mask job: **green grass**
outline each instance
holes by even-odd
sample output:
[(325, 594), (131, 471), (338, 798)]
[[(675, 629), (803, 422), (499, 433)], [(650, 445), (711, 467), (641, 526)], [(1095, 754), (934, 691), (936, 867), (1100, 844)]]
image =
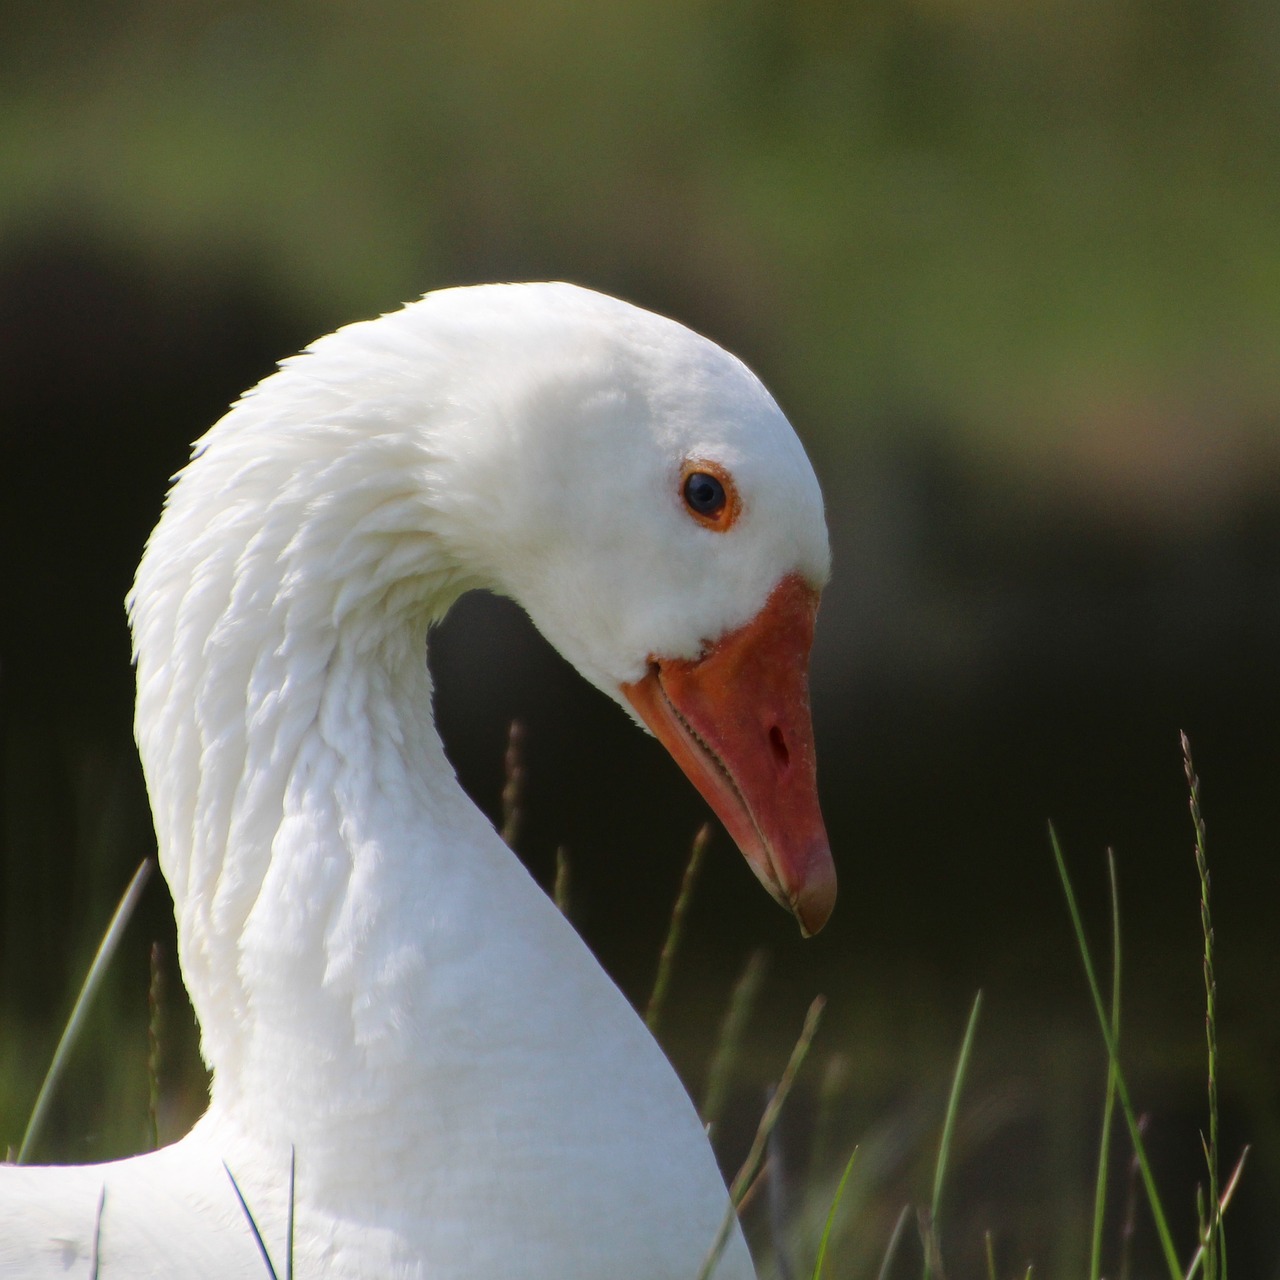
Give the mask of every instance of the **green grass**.
[[(1111, 979), (1109, 1001), (1105, 1001), (1079, 903), (1056, 831), (1050, 826), (1050, 844), (1106, 1055), (1107, 1068), (1103, 1092), (1102, 1119), (1091, 1219), (1088, 1223), (1090, 1280), (1101, 1280), (1103, 1248), (1109, 1231), (1120, 1241), (1120, 1275), (1130, 1274), (1129, 1242), (1136, 1225), (1132, 1201), (1121, 1224), (1108, 1219), (1108, 1171), (1112, 1157), (1115, 1108), (1119, 1106), (1133, 1154), (1133, 1164), (1158, 1242), (1160, 1257), (1172, 1280), (1225, 1280), (1228, 1273), (1224, 1214), (1238, 1187), (1248, 1149), (1240, 1154), (1224, 1190), (1219, 1185), (1218, 1059), (1213, 927), (1210, 906), (1210, 881), (1199, 785), (1185, 735), (1182, 740), (1195, 840), (1195, 859), (1200, 888), (1200, 919), (1204, 947), (1207, 1107), (1207, 1136), (1202, 1137), (1208, 1190), (1197, 1190), (1195, 1206), (1166, 1207), (1122, 1063), (1120, 1049), (1122, 968), (1120, 905), (1115, 855), (1107, 850), (1110, 896)], [(878, 1274), (882, 1280), (907, 1273), (898, 1253), (913, 1210), (919, 1227), (922, 1280), (948, 1275), (942, 1225), (951, 1150), (962, 1105), (964, 1081), (973, 1053), (982, 996), (979, 992), (971, 1009), (942, 1120), (929, 1202), (904, 1206), (895, 1220)], [(844, 1196), (853, 1166), (852, 1158), (842, 1173), (818, 1245), (815, 1279), (826, 1272), (835, 1207)], [(1170, 1224), (1173, 1212), (1196, 1213), (1197, 1247), (1186, 1260), (1180, 1259)], [(987, 1230), (983, 1236), (985, 1265), (989, 1280), (998, 1276), (993, 1231)], [(831, 1274), (842, 1275), (838, 1250), (832, 1255)], [(866, 1229), (855, 1220), (849, 1233)], [(794, 1274), (793, 1267), (782, 1267), (779, 1275)], [(1030, 1277), (1036, 1269), (1032, 1261), (1024, 1273)], [(777, 1115), (766, 1117), (776, 1125)]]
[(949, 1157), (965, 1075), (971, 1058), (983, 994), (979, 992), (975, 998), (967, 1025), (956, 1065), (941, 1134), (928, 1216), (922, 1228), (925, 1251), (924, 1280), (930, 1280), (935, 1274), (942, 1275), (944, 1271), (942, 1256), (941, 1210)]
[(154, 866), (152, 859), (146, 859), (139, 866), (124, 893), (99, 944), (69, 1016), (27, 1122), (15, 1160), (17, 1164), (29, 1163), (55, 1090), (63, 1074), (70, 1053), (83, 1028), (90, 1009)]
[(1197, 1259), (1202, 1265), (1204, 1280), (1226, 1280), (1227, 1270), (1225, 1236), (1220, 1212), (1219, 1173), (1219, 1125), (1217, 1083), (1218, 1061), (1216, 1020), (1216, 980), (1214, 972), (1213, 931), (1210, 909), (1210, 884), (1206, 848), (1206, 831), (1200, 805), (1199, 780), (1195, 772), (1188, 737), (1183, 733), (1181, 737), (1185, 774), (1188, 786), (1190, 810), (1195, 836), (1195, 858), (1201, 893), (1200, 910), (1204, 947), (1203, 968), (1206, 997), (1206, 1040), (1207, 1052), (1208, 1136), (1204, 1143), (1208, 1182), (1208, 1212), (1202, 1200), (1198, 1199), (1200, 1248)]
[(822, 1280), (829, 1245), (832, 1233), (850, 1176), (853, 1170), (857, 1155), (857, 1148), (855, 1147), (846, 1164), (832, 1200), (818, 1245), (817, 1255), (812, 1274), (812, 1280)]
[[(255, 1217), (243, 1194), (234, 1174), (224, 1161), (223, 1165), (265, 1268), (270, 1280), (281, 1280)], [(285, 1242), (285, 1262), (283, 1280), (292, 1280), (294, 1260), (294, 1227), (296, 1164), (296, 1151), (291, 1149), (288, 1184), (286, 1231)]]
[[(820, 1081), (801, 1070), (817, 1044), (825, 1000), (815, 997), (730, 1185), (731, 1209), (709, 1250), (697, 1280), (711, 1280), (736, 1212), (742, 1214), (766, 1280), (808, 1275), (813, 1280), (866, 1277), (933, 1280), (960, 1274), (952, 1259), (954, 1232), (943, 1233), (953, 1197), (971, 1194), (972, 1172), (957, 1186), (955, 1153), (966, 1144), (967, 1083), (977, 1048), (982, 992), (973, 1002), (945, 1097), (915, 1137), (916, 1156), (933, 1148), (932, 1176), (917, 1179), (908, 1201), (886, 1216), (883, 1203), (893, 1181), (886, 1173), (886, 1138), (869, 1131), (833, 1176), (826, 1155), (854, 1089), (844, 1056), (834, 1055)], [(1226, 1211), (1240, 1185), (1247, 1147), (1223, 1181), (1219, 1103), (1218, 999), (1206, 829), (1197, 777), (1186, 738), (1182, 741), (1193, 829), (1203, 953), (1207, 1109), (1202, 1139), (1206, 1178), (1193, 1204), (1166, 1201), (1121, 1054), (1122, 936), (1117, 859), (1108, 849), (1110, 981), (1104, 985), (1061, 842), (1050, 825), (1049, 843), (1105, 1054), (1097, 1156), (1090, 1212), (1076, 1229), (1088, 1242), (1088, 1280), (1137, 1274), (1130, 1241), (1144, 1219), (1155, 1234), (1157, 1265), (1173, 1280), (1228, 1280)], [(768, 965), (764, 951), (753, 952), (729, 996), (712, 1049), (701, 1111), (713, 1139), (723, 1150), (744, 1109), (734, 1101), (738, 1079), (751, 1074), (745, 1050), (758, 1019)], [(41, 1124), (57, 1101), (58, 1081), (89, 1016), (90, 1005), (141, 892), (149, 863), (144, 863), (129, 886), (103, 936), (27, 1123), (19, 1161), (37, 1151)], [(709, 838), (706, 827), (696, 837), (673, 907), (645, 1015), (652, 1029), (664, 1027)], [(153, 953), (149, 999), (148, 1066), (150, 1132), (155, 1135), (160, 1089), (160, 968)], [(520, 733), (513, 729), (506, 757), (502, 825), (513, 839), (518, 832), (523, 773)], [(979, 1266), (990, 1280), (1010, 1275), (1009, 1262), (998, 1259), (1002, 1225), (998, 1220), (983, 1228)], [(1110, 1175), (1118, 1149), (1117, 1110), (1132, 1159), (1128, 1204), (1118, 1206)], [(802, 1131), (806, 1109), (814, 1115), (808, 1162), (784, 1158), (788, 1144), (778, 1140), (796, 1108), (794, 1127)], [(270, 1277), (279, 1275), (231, 1170), (227, 1171)], [(293, 1166), (290, 1162), (285, 1277), (293, 1269)], [(1195, 1247), (1184, 1257), (1177, 1249), (1175, 1223), (1195, 1222)], [(1035, 1258), (1017, 1261), (1013, 1275), (1055, 1274)], [(557, 862), (558, 897), (565, 899), (569, 864), (562, 853)], [(778, 1225), (777, 1204), (789, 1205), (788, 1221)], [(928, 1113), (928, 1089), (914, 1103)], [(1103, 1268), (1109, 1243), (1115, 1267)]]
[[(1163, 1253), (1171, 1275), (1176, 1280), (1182, 1275), (1163, 1206), (1156, 1185), (1135, 1109), (1131, 1102), (1125, 1079), (1120, 1067), (1118, 1036), (1113, 1033), (1113, 1025), (1102, 999), (1095, 968), (1076, 899), (1056, 833), (1050, 826), (1050, 839), (1090, 990), (1108, 1055), (1108, 1094), (1113, 1087), (1122, 1109)], [(1095, 1217), (1095, 1237), (1098, 1224)]]

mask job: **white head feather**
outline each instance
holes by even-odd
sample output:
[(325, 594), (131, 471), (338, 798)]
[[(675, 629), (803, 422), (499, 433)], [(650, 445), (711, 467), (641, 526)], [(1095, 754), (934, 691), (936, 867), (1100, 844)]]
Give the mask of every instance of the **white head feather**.
[[(148, 544), (129, 603), (138, 673), (136, 724), (164, 869), (175, 899), (182, 966), (214, 1075), (210, 1112), (185, 1140), (161, 1151), (96, 1169), (7, 1170), (0, 1202), (0, 1254), (33, 1275), (63, 1274), (67, 1258), (99, 1256), (93, 1204), (105, 1215), (106, 1268), (123, 1273), (254, 1277), (262, 1271), (224, 1177), (228, 1166), (273, 1240), (296, 1209), (300, 1269), (337, 1277), (515, 1275), (580, 1280), (616, 1273), (674, 1280), (694, 1274), (725, 1216), (727, 1197), (699, 1119), (655, 1042), (564, 920), (456, 786), (433, 726), (426, 631), (460, 592), (481, 585), (511, 594), (566, 657), (610, 697), (644, 672), (650, 655), (687, 659), (756, 616), (784, 577), (823, 585), (829, 557), (818, 484), (779, 407), (741, 362), (675, 323), (566, 284), (448, 290), (320, 340), (243, 398), (200, 442)], [(691, 460), (729, 475), (739, 503), (731, 529), (709, 530), (684, 507), (680, 478)], [(753, 1274), (743, 1238), (734, 1232), (716, 1275), (736, 1280)], [(296, 1196), (284, 1179), (297, 1151)]]

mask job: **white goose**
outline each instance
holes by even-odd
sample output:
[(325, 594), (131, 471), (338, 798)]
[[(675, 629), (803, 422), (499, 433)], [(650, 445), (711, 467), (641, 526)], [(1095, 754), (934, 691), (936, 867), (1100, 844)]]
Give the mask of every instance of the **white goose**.
[[(537, 283), (448, 290), (322, 339), (246, 395), (200, 442), (147, 546), (129, 602), (138, 674), (136, 730), (178, 925), (181, 964), (213, 1075), (209, 1111), (185, 1139), (158, 1152), (99, 1166), (0, 1169), (0, 1276), (251, 1278), (267, 1274), (223, 1165), (230, 1169), (282, 1270), (291, 1150), (297, 1152), (295, 1276), (314, 1277), (693, 1280), (726, 1210), (726, 1191), (692, 1104), (654, 1040), (573, 931), (457, 786), (433, 725), (425, 633), (462, 591), (483, 586), (512, 595), (583, 676), (646, 721), (718, 812), (763, 884), (813, 933), (829, 916), (836, 885), (816, 796), (806, 670), (814, 613), (830, 560), (818, 486), (801, 446), (768, 392), (738, 360), (678, 324), (571, 285)], [(744, 1241), (735, 1231), (715, 1275), (722, 1280), (754, 1275)]]

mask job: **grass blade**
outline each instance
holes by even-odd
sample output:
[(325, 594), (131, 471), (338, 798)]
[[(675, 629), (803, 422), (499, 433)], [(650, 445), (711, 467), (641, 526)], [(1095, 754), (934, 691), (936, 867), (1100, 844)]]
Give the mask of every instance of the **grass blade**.
[(812, 1280), (821, 1280), (829, 1243), (838, 1209), (844, 1194), (845, 1188), (853, 1169), (859, 1148), (855, 1147), (844, 1168), (827, 1214), (812, 1275)]
[[(1089, 1275), (1090, 1280), (1100, 1280), (1102, 1243), (1108, 1180), (1108, 1169), (1116, 1092), (1116, 1063), (1109, 1055), (1095, 1192)], [(1121, 969), (1121, 941), (1117, 877), (1114, 853), (1108, 848), (1108, 862), (1112, 916), (1112, 959), (1111, 1028), (1114, 1041), (1118, 1046), (1120, 1033)]]
[(825, 998), (817, 995), (810, 1005), (803, 1026), (778, 1085), (764, 1111), (751, 1147), (730, 1189), (731, 1198), (736, 1205), (760, 1164), (769, 1139), (817, 1031), (825, 1005)]
[(687, 914), (712, 832), (711, 824), (703, 824), (695, 835), (678, 894), (673, 907), (667, 932), (660, 954), (654, 985), (645, 1013), (645, 1022), (651, 1033), (656, 1032), (663, 1008), (683, 933)]
[(725, 1247), (739, 1206), (758, 1173), (772, 1132), (818, 1029), (825, 1003), (824, 997), (818, 995), (810, 1005), (801, 1031), (777, 1087), (765, 1108), (749, 1151), (730, 1188), (729, 1203), (717, 1234), (699, 1271), (697, 1280), (709, 1280)]
[(910, 1213), (910, 1205), (904, 1205), (897, 1219), (886, 1248), (885, 1254), (878, 1275), (878, 1280), (888, 1280)]
[(1182, 1280), (1182, 1273), (1151, 1169), (1137, 1119), (1130, 1100), (1126, 1082), (1119, 1062), (1118, 1048), (1102, 998), (1081, 916), (1055, 830), (1050, 823), (1049, 828), (1050, 840), (1099, 1024), (1115, 1074), (1115, 1085), (1141, 1174), (1144, 1187), (1171, 1280)]
[(56, 1086), (64, 1070), (70, 1051), (84, 1024), (90, 1007), (155, 863), (148, 857), (139, 865), (121, 899), (93, 958), (34, 1104), (15, 1163), (26, 1164), (42, 1127)]
[(98, 1280), (100, 1267), (100, 1245), (102, 1220), (105, 1203), (106, 1187), (105, 1182), (100, 1190), (96, 1208), (90, 1259), (89, 1280)]
[(271, 1280), (278, 1280), (277, 1274), (258, 1226), (235, 1178), (224, 1160), (223, 1166), (231, 1183), (237, 1199), (247, 1220), (258, 1249)]
[(971, 1054), (982, 1001), (982, 994), (980, 990), (976, 995), (968, 1021), (954, 1073), (940, 1141), (931, 1200), (928, 1231), (932, 1244), (926, 1240), (924, 1278), (929, 1280), (936, 1259), (940, 1253), (940, 1207), (951, 1145), (963, 1083)]
[(286, 1280), (293, 1280), (293, 1267), (295, 1228), (296, 1153), (296, 1148), (291, 1145), (291, 1152), (289, 1178), (289, 1191), (286, 1226)]

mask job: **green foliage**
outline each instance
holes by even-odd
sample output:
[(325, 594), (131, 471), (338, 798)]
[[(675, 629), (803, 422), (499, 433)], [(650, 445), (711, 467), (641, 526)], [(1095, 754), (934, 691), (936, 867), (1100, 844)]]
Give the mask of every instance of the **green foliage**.
[[(1248, 1149), (1241, 1155), (1224, 1187), (1219, 1186), (1218, 1060), (1214, 950), (1205, 831), (1199, 785), (1185, 736), (1183, 748), (1194, 830), (1204, 952), (1208, 1094), (1208, 1137), (1203, 1139), (1209, 1190), (1197, 1193), (1198, 1246), (1186, 1266), (1179, 1261), (1167, 1213), (1120, 1058), (1121, 958), (1120, 912), (1115, 857), (1108, 851), (1112, 968), (1109, 1004), (1104, 1001), (1079, 902), (1055, 831), (1050, 827), (1051, 846), (1108, 1059), (1089, 1258), (1089, 1280), (1098, 1280), (1108, 1219), (1108, 1168), (1115, 1106), (1118, 1102), (1133, 1149), (1135, 1177), (1140, 1182), (1170, 1280), (1227, 1280), (1227, 1255), (1223, 1216), (1239, 1185)], [(811, 1004), (799, 1037), (756, 1128), (752, 1143), (729, 1190), (730, 1208), (701, 1268), (700, 1280), (713, 1276), (736, 1213), (745, 1211), (766, 1179), (781, 1183), (789, 1175), (770, 1149), (815, 1038), (825, 1002), (820, 996)], [(855, 1184), (856, 1147), (842, 1168), (833, 1194), (818, 1164), (812, 1161), (800, 1188), (796, 1221), (802, 1248), (815, 1258), (811, 1280), (870, 1273), (850, 1259), (846, 1268), (843, 1248), (868, 1225), (849, 1213), (843, 1233), (836, 1230), (838, 1212)], [(915, 1209), (920, 1227), (923, 1280), (946, 1275), (942, 1220), (962, 1106), (962, 1093), (973, 1057), (982, 993), (973, 1004), (955, 1065), (941, 1126), (929, 1201)], [(73, 1047), (106, 968), (139, 897), (150, 863), (143, 863), (126, 892), (102, 940), (32, 1114), (19, 1158), (24, 1159), (35, 1141), (61, 1069)], [(756, 1009), (765, 970), (764, 953), (753, 953), (730, 999), (714, 1051), (704, 1113), (710, 1129), (718, 1125), (727, 1103), (729, 1077), (739, 1064), (748, 1023)], [(709, 834), (704, 827), (695, 839), (672, 916), (649, 1015), (661, 1006), (689, 913)], [(880, 1280), (900, 1272), (899, 1257), (912, 1204), (897, 1213), (878, 1269)], [(230, 1168), (227, 1172), (269, 1277), (278, 1276), (270, 1253)], [(285, 1279), (293, 1272), (295, 1158), (290, 1156)], [(1129, 1275), (1134, 1216), (1132, 1194), (1123, 1229), (1119, 1276)], [(988, 1280), (997, 1277), (996, 1231), (983, 1233), (984, 1261)], [(152, 955), (151, 1064), (157, 1058), (156, 963)], [(509, 749), (505, 803), (509, 820), (518, 797), (510, 782), (519, 772)], [(154, 1118), (159, 1078), (152, 1065), (150, 1110)], [(820, 1228), (809, 1227), (811, 1205), (825, 1209)], [(784, 1240), (773, 1241), (780, 1257), (790, 1248)], [(96, 1232), (90, 1274), (97, 1275)]]
[(437, 283), (495, 277), (568, 276), (736, 326), (749, 349), (771, 353), (770, 380), (839, 446), (856, 420), (932, 418), (1021, 449), (1080, 413), (1210, 400), (1241, 425), (1280, 403), (1280, 316), (1273, 303), (1280, 262), (1272, 215), (1280, 196), (1280, 78), (1267, 6), (948, 3), (798, 4), (772, 0), (669, 6), (656, 0), (439, 6), (394, 0), (376, 9), (282, 2), (245, 8), (138, 1), (121, 7), (57, 4), (14, 10), (0, 43), (0, 233), (10, 234), (68, 208), (161, 259), (256, 259), (278, 290), (336, 322), (391, 306)]
[(1107, 1050), (1109, 1066), (1108, 1080), (1113, 1081), (1137, 1159), (1148, 1201), (1172, 1280), (1181, 1280), (1182, 1274), (1141, 1132), (1136, 1111), (1131, 1102), (1124, 1076), (1120, 1068), (1118, 1042), (1115, 1036), (1102, 999), (1094, 964), (1074, 891), (1071, 884), (1056, 833), (1050, 825), (1049, 832), (1054, 856), (1058, 869), (1090, 990)]

